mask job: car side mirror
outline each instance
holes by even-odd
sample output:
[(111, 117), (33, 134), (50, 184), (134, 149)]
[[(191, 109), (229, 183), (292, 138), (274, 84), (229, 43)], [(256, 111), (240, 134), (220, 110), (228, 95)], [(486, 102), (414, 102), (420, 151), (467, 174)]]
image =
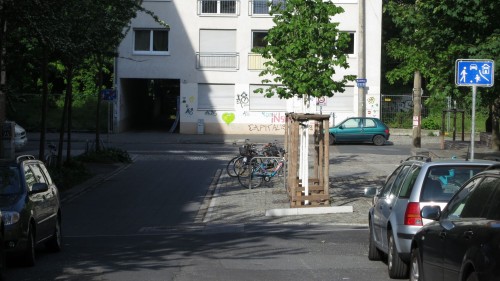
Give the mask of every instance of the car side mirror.
[(36, 183), (34, 184), (33, 185), (30, 194), (34, 194), (48, 191), (48, 185), (45, 183)]
[(369, 197), (373, 197), (377, 195), (378, 193), (378, 189), (375, 187), (368, 187), (364, 189), (364, 196)]
[(421, 211), (421, 217), (426, 219), (435, 220), (435, 221), (439, 220), (439, 219), (441, 215), (441, 210), (440, 206), (424, 206)]

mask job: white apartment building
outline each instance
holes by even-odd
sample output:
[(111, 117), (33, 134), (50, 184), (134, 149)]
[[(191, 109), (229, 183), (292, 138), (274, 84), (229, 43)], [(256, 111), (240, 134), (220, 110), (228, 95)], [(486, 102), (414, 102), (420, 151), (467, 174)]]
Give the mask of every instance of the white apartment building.
[[(285, 112), (300, 112), (303, 101), (296, 99), (265, 98), (262, 94), (254, 94), (253, 89), (265, 87), (259, 74), (263, 67), (263, 61), (260, 56), (251, 52), (252, 48), (264, 43), (262, 39), (274, 25), (267, 6), (267, 1), (282, 2), (287, 0), (144, 0), (143, 6), (169, 25), (168, 29), (154, 21), (151, 16), (141, 12), (133, 19), (125, 37), (119, 47), (115, 67), (117, 97), (114, 101), (113, 116), (114, 131), (154, 129), (171, 130), (177, 115), (176, 131), (183, 134), (284, 134)], [(366, 116), (379, 117), (380, 107), (382, 0), (365, 0), (366, 84)], [(332, 0), (335, 4), (343, 7), (346, 12), (335, 16), (333, 20), (340, 23), (339, 30), (351, 33), (352, 45), (349, 56), (350, 69), (336, 69), (337, 79), (346, 74), (358, 75), (359, 0)], [(316, 106), (316, 113), (331, 114), (331, 125), (351, 116), (360, 116), (357, 83), (351, 83), (344, 93), (337, 93), (331, 98), (311, 103)]]

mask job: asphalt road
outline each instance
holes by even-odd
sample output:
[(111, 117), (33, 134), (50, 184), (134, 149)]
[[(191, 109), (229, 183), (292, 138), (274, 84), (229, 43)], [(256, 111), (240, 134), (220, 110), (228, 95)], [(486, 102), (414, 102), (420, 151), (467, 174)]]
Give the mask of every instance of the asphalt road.
[[(367, 241), (368, 231), (366, 227), (325, 225), (252, 224), (204, 225), (193, 223), (217, 169), (224, 168), (226, 163), (237, 149), (230, 145), (187, 144), (183, 145), (137, 145), (130, 149), (135, 158), (135, 162), (114, 176), (67, 202), (63, 206), (63, 225), (64, 247), (62, 253), (48, 253), (41, 247), (38, 252), (36, 266), (29, 269), (12, 264), (6, 273), (7, 280), (40, 280), (44, 281), (61, 280), (104, 280), (108, 281), (149, 280), (363, 280), (389, 280), (384, 262), (372, 262), (367, 259)], [(355, 146), (358, 151), (366, 146)], [(367, 145), (371, 150), (377, 147)]]

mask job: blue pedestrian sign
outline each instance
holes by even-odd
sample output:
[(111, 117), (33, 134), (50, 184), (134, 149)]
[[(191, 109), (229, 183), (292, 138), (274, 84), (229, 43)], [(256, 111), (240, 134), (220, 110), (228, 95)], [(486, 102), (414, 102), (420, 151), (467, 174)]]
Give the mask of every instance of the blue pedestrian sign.
[(112, 101), (116, 99), (116, 90), (114, 89), (104, 89), (100, 91), (102, 100), (108, 101)]
[(470, 86), (489, 87), (493, 86), (494, 82), (494, 61), (490, 60), (459, 59), (456, 61), (455, 76), (455, 81), (457, 86)]

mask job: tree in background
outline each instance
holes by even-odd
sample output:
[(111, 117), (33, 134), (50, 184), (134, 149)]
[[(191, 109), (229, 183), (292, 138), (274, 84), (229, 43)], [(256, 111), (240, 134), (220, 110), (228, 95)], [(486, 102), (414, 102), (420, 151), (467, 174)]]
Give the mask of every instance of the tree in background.
[[(8, 67), (8, 75), (11, 79), (6, 87), (13, 96), (23, 93), (42, 93), (41, 113), (39, 159), (44, 158), (47, 108), (49, 94), (64, 94), (63, 110), (60, 125), (59, 151), (62, 152), (65, 131), (67, 134), (67, 152), (66, 160), (70, 160), (73, 96), (93, 91), (93, 97), (97, 101), (96, 134), (96, 143), (99, 144), (99, 127), (100, 89), (114, 86), (110, 80), (111, 75), (104, 75), (111, 72), (113, 59), (117, 55), (116, 50), (123, 37), (130, 21), (139, 10), (147, 13), (160, 24), (167, 25), (151, 12), (143, 8), (141, 0), (111, 0), (103, 1), (81, 0), (24, 0), (4, 1), (7, 12), (2, 12), (2, 20), (7, 22), (6, 40), (1, 42), (7, 46), (6, 58)], [(62, 163), (62, 153), (59, 153), (58, 166)]]
[[(386, 76), (390, 83), (398, 81), (409, 82), (413, 77), (415, 71), (420, 71), (426, 85), (426, 92), (432, 94), (428, 102), (441, 111), (445, 107), (446, 97), (450, 97), (464, 108), (470, 108), (471, 96), (469, 87), (455, 87), (455, 60), (460, 59), (491, 59), (498, 61), (500, 46), (499, 40), (500, 28), (497, 23), (500, 16), (500, 2), (484, 0), (469, 1), (465, 0), (387, 0), (385, 8), (398, 30), (386, 44), (388, 56), (398, 61), (398, 65), (387, 72)], [(493, 88), (481, 88), (482, 95), (478, 95), (478, 104), (489, 105), (499, 98), (500, 93)], [(497, 63), (494, 68), (497, 73), (500, 68)], [(499, 80), (497, 75), (495, 81), (497, 86)], [(494, 135), (498, 135), (498, 129)]]
[(334, 81), (335, 68), (349, 68), (346, 53), (350, 39), (348, 34), (338, 30), (338, 23), (332, 21), (335, 15), (345, 11), (341, 8), (328, 1), (318, 0), (287, 0), (285, 6), (284, 1), (279, 1), (271, 7), (271, 14), (275, 16), (273, 20), (275, 25), (265, 38), (268, 44), (264, 47), (251, 50), (268, 60), (265, 64), (265, 69), (260, 73), (260, 77), (269, 75), (274, 78), (263, 79), (263, 84), (270, 84), (269, 88), (256, 90), (256, 92), (264, 93), (268, 98), (276, 94), (281, 98), (291, 98), (295, 96), (306, 101), (308, 96), (315, 97), (332, 97), (335, 92), (343, 92), (347, 83), (354, 80), (354, 75), (343, 76), (339, 81)]

